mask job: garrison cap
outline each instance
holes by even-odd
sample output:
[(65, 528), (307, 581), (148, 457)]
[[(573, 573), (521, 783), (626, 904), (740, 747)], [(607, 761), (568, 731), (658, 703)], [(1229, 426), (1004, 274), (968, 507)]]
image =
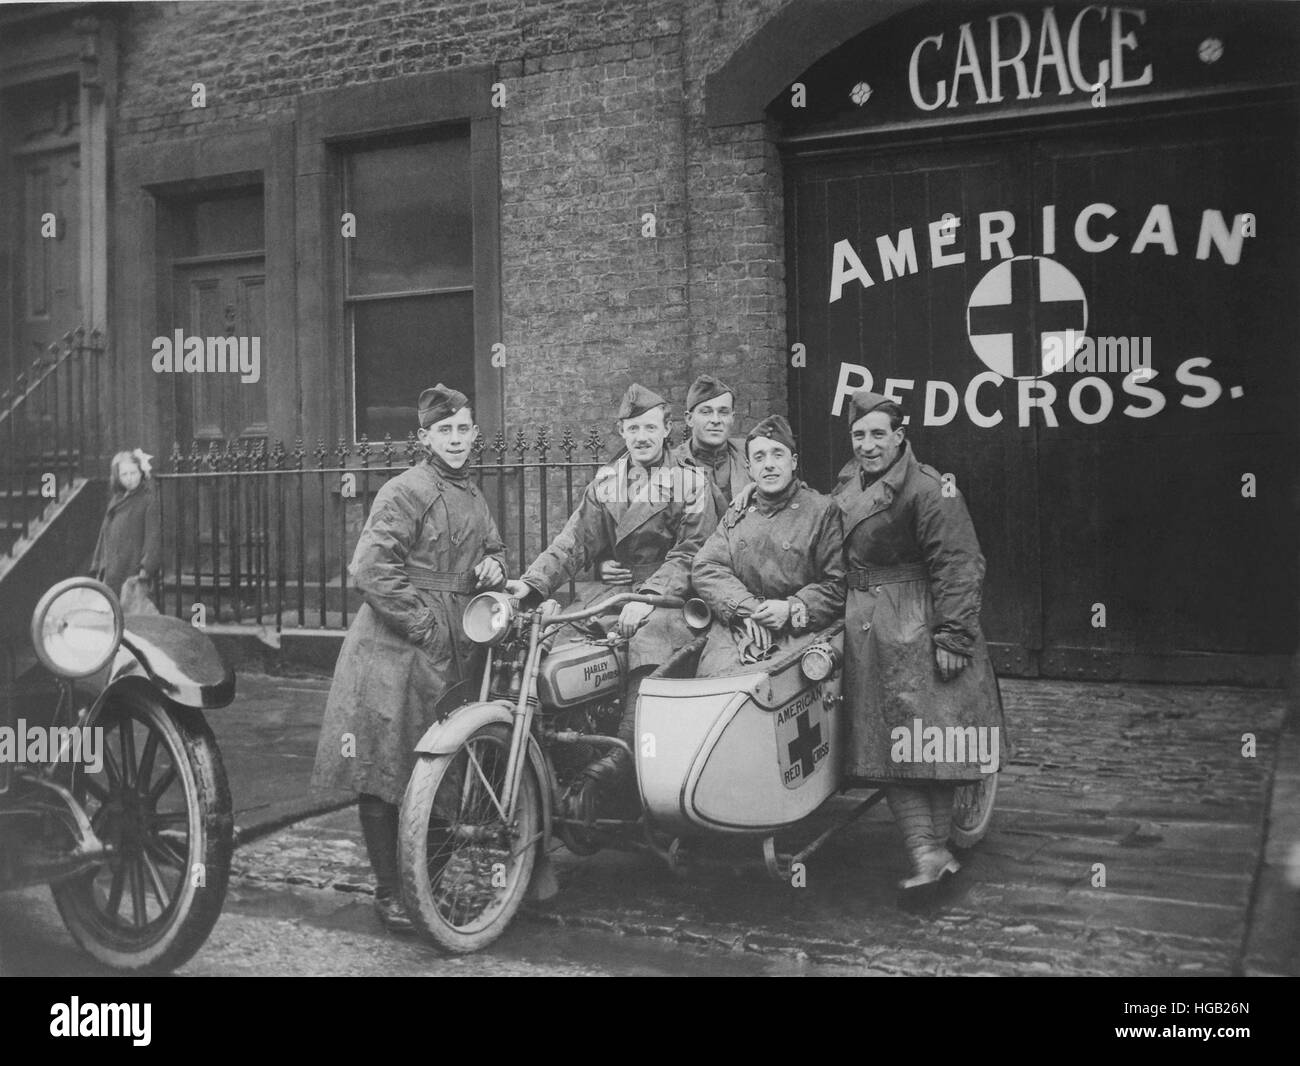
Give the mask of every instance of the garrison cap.
[(725, 394), (735, 395), (734, 390), (728, 385), (712, 375), (702, 373), (690, 386), (686, 402), (686, 408), (688, 412), (692, 410), (701, 403)]
[(418, 404), (419, 421), (421, 428), (426, 428), (454, 414), (469, 403), (465, 394), (440, 383), (420, 393)]
[(867, 414), (886, 404), (898, 405), (896, 401), (887, 396), (863, 389), (852, 393), (849, 414), (851, 423), (855, 423)]
[(756, 438), (763, 437), (776, 441), (788, 447), (792, 453), (798, 452), (789, 422), (785, 417), (778, 415), (769, 415), (753, 426), (746, 437), (746, 452), (747, 456), (749, 442)]
[(657, 406), (667, 407), (667, 401), (656, 393), (634, 382), (627, 389), (623, 396), (617, 415), (617, 419), (624, 419), (638, 417)]

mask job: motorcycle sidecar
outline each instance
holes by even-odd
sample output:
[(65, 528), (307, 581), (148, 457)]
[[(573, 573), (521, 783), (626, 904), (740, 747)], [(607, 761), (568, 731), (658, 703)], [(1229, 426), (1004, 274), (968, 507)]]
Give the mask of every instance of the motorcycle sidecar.
[(651, 676), (642, 683), (637, 713), (637, 773), (643, 804), (656, 827), (677, 835), (699, 830), (766, 835), (805, 818), (841, 788), (840, 757), (845, 725), (841, 705), (843, 622), (839, 622), (792, 645), (770, 661), (717, 677)]

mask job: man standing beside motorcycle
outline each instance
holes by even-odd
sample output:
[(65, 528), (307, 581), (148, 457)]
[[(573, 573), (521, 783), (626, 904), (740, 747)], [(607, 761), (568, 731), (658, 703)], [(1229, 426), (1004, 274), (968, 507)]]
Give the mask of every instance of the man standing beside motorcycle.
[(348, 571), (365, 600), (348, 632), (340, 653), (326, 706), (312, 780), (315, 787), (343, 789), (359, 794), (360, 818), (368, 855), (377, 883), (376, 908), (382, 922), (392, 932), (412, 929), (402, 905), (398, 880), (398, 807), (416, 761), (415, 746), (434, 720), (435, 704), (453, 685), (474, 675), (473, 648), (460, 626), (463, 609), (473, 591), (500, 587), (505, 580), (504, 545), (483, 497), (464, 469), (477, 431), (466, 395), (440, 384), (420, 394), (418, 441), (426, 453), (423, 461), (390, 480), (377, 492)]
[(993, 744), (1003, 744), (1001, 701), (979, 621), (985, 563), (966, 505), (953, 480), (920, 462), (905, 441), (900, 407), (886, 396), (862, 389), (852, 395), (849, 417), (854, 458), (842, 471), (833, 495), (842, 510), (848, 587), (845, 632), (845, 691), (851, 729), (844, 775), (885, 782), (887, 796), (912, 861), (912, 875), (899, 883), (902, 890), (920, 888), (960, 869), (947, 846), (956, 785), (980, 779), (976, 752), (963, 750), (963, 760), (910, 760), (914, 746), (898, 744), (899, 730), (993, 729)]
[(715, 676), (767, 658), (801, 636), (829, 625), (841, 615), (845, 598), (841, 513), (833, 498), (815, 491), (795, 477), (798, 456), (788, 420), (775, 414), (754, 425), (744, 442), (753, 485), (738, 494), (695, 559), (691, 578), (696, 591), (708, 604), (719, 624), (712, 627), (697, 669), (698, 676)]
[[(523, 600), (539, 601), (602, 557), (628, 572), (632, 592), (686, 598), (693, 558), (716, 526), (718, 516), (712, 486), (704, 472), (673, 457), (665, 446), (671, 424), (665, 399), (637, 383), (625, 391), (616, 419), (628, 453), (598, 470), (562, 531), (517, 581), (507, 582), (507, 591)], [(636, 701), (642, 679), (693, 636), (678, 612), (631, 602), (623, 607), (617, 625), (618, 632), (629, 639), (628, 660), (629, 675), (618, 735), (630, 748), (634, 741)], [(574, 797), (575, 812), (592, 815), (598, 798), (615, 798), (631, 783), (632, 756), (619, 747), (590, 763), (580, 774), (583, 784)]]

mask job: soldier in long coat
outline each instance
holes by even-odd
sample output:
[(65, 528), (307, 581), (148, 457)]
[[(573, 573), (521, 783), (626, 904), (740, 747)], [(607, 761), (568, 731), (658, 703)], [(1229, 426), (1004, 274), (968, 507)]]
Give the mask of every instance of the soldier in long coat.
[[(692, 560), (716, 526), (718, 514), (710, 483), (702, 471), (674, 460), (665, 446), (670, 423), (664, 398), (635, 383), (626, 390), (617, 417), (628, 453), (598, 470), (564, 528), (517, 581), (508, 583), (512, 594), (537, 600), (549, 597), (555, 589), (599, 559), (608, 557), (630, 573), (630, 587), (635, 592), (684, 598), (688, 595)], [(629, 677), (619, 737), (630, 745), (634, 734), (636, 697), (641, 679), (692, 638), (680, 612), (631, 602), (622, 609), (617, 629), (629, 638)], [(608, 796), (621, 790), (630, 777), (631, 760), (619, 749), (587, 766), (584, 776)], [(593, 810), (593, 804), (584, 799), (585, 810)]]
[[(853, 394), (850, 419), (855, 457), (842, 471), (834, 496), (843, 512), (848, 591), (845, 636), (847, 705), (850, 709), (850, 739), (845, 773), (883, 783), (913, 862), (913, 875), (900, 886), (908, 889), (932, 882), (959, 868), (947, 848), (955, 786), (996, 769), (1006, 751), (1001, 702), (979, 619), (985, 563), (964, 501), (953, 483), (917, 459), (904, 439), (901, 409), (885, 396), (864, 390)], [(975, 726), (978, 744), (925, 745), (936, 726), (944, 737)]]
[(755, 425), (746, 438), (753, 487), (737, 495), (695, 560), (691, 576), (696, 593), (708, 603), (716, 618), (697, 669), (698, 676), (714, 676), (734, 671), (756, 660), (756, 654), (771, 648), (771, 655), (814, 631), (827, 626), (842, 614), (845, 596), (840, 509), (832, 498), (813, 490), (795, 477), (797, 458), (794, 439), (786, 418), (771, 416)]
[(673, 449), (672, 454), (677, 461), (693, 463), (708, 475), (717, 496), (717, 509), (720, 515), (736, 494), (751, 482), (745, 448), (745, 437), (730, 437), (735, 420), (735, 394), (732, 388), (712, 375), (702, 374), (694, 381), (688, 390), (686, 420), (691, 432), (689, 439)]
[(377, 493), (348, 570), (365, 601), (349, 629), (338, 658), (324, 716), (312, 780), (315, 787), (341, 789), (359, 794), (362, 828), (377, 883), (377, 907), (384, 924), (395, 931), (411, 928), (401, 907), (397, 868), (398, 806), (415, 765), (415, 745), (433, 722), (435, 704), (452, 686), (471, 675), (477, 660), (460, 624), (464, 607), (475, 590), (502, 586), (505, 576), (504, 545), (483, 496), (464, 470), (476, 430), (465, 395), (440, 384), (419, 396), (420, 440), (426, 459), (387, 482)]

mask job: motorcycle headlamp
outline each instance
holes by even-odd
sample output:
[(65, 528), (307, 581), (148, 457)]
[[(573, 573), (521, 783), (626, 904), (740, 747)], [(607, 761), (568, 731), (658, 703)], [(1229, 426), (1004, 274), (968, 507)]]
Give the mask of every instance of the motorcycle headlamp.
[(463, 630), (469, 639), (477, 645), (496, 645), (507, 635), (514, 616), (514, 610), (509, 596), (499, 592), (484, 592), (474, 597), (466, 607), (462, 619)]
[(123, 636), (123, 616), (119, 602), (107, 586), (93, 579), (81, 577), (67, 579), (50, 588), (41, 598), (34, 611), (30, 630), (34, 651), (43, 665), (58, 676), (70, 679), (89, 677), (108, 666), (117, 650)]
[(814, 682), (820, 682), (831, 676), (840, 665), (840, 656), (836, 649), (828, 643), (817, 643), (812, 645), (803, 652), (800, 661), (801, 669), (805, 677)]

